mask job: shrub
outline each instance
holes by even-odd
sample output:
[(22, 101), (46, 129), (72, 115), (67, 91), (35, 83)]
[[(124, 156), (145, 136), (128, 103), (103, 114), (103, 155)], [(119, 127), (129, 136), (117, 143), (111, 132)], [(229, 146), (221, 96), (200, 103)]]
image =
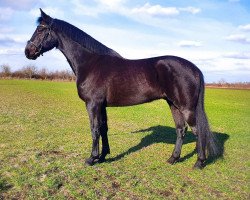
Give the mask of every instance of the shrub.
[(24, 76), (26, 78), (32, 79), (31, 78), (35, 76), (37, 72), (37, 68), (34, 66), (30, 65), (30, 66), (23, 67), (21, 70), (21, 74), (22, 72)]
[(1, 71), (0, 76), (3, 77), (10, 77), (11, 75), (11, 69), (9, 65), (5, 64), (1, 65)]

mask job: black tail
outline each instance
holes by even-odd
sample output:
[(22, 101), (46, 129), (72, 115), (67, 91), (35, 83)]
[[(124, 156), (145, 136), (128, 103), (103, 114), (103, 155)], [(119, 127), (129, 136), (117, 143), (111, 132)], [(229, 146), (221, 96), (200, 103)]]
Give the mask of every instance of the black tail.
[(214, 134), (210, 131), (210, 129), (205, 111), (204, 106), (204, 89), (205, 91), (204, 83), (204, 79), (202, 73), (200, 77), (201, 78), (200, 83), (200, 88), (197, 106), (196, 109), (196, 118), (198, 133), (205, 134), (206, 138), (206, 144), (209, 156), (219, 156), (220, 152), (219, 146)]

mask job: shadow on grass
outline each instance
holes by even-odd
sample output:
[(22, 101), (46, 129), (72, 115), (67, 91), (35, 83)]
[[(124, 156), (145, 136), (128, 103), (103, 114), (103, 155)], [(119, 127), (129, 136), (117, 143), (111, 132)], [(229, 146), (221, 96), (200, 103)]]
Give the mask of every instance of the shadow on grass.
[(1, 195), (1, 193), (3, 193), (7, 191), (13, 187), (13, 185), (9, 184), (6, 180), (1, 177), (0, 178), (0, 200), (2, 198)]
[[(139, 144), (129, 149), (121, 154), (116, 156), (117, 157), (107, 159), (106, 162), (111, 162), (119, 160), (123, 158), (124, 156), (140, 150), (145, 147), (149, 146), (155, 143), (175, 144), (176, 139), (176, 135), (175, 128), (164, 126), (162, 126), (158, 125), (160, 126), (149, 127), (151, 128), (136, 131), (131, 133), (134, 133), (152, 132), (144, 137)], [(222, 133), (214, 132), (216, 138), (217, 138), (220, 149), (219, 155), (215, 157), (209, 157), (206, 162), (207, 165), (212, 163), (216, 161), (217, 159), (222, 158), (223, 158), (224, 150), (224, 145), (229, 136), (228, 134)], [(196, 141), (196, 137), (189, 131), (188, 130), (184, 139), (183, 145), (190, 143), (192, 143)], [(195, 154), (196, 154), (196, 149), (193, 150), (193, 151), (184, 156), (185, 157), (180, 158), (179, 162), (182, 162), (190, 158)], [(169, 157), (171, 156), (170, 154)]]

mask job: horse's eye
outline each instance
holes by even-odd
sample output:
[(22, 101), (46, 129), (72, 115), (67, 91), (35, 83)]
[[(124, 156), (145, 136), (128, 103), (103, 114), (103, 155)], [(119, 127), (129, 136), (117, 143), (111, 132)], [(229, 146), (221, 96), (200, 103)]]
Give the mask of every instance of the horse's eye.
[(44, 26), (39, 25), (37, 28), (37, 32), (39, 33), (43, 32), (44, 28)]
[(42, 27), (38, 27), (37, 30), (38, 33), (40, 33), (44, 30), (43, 29)]

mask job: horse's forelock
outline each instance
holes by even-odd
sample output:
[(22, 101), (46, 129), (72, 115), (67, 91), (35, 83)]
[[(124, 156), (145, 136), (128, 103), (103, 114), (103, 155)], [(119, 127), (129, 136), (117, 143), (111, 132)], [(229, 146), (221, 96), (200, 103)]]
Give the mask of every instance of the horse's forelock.
[(39, 18), (38, 16), (36, 23), (37, 21), (38, 26), (43, 20), (44, 19), (40, 16)]
[(51, 16), (43, 17), (41, 16), (37, 18), (37, 25), (41, 24), (43, 22), (48, 25), (52, 22), (53, 18), (49, 17)]

